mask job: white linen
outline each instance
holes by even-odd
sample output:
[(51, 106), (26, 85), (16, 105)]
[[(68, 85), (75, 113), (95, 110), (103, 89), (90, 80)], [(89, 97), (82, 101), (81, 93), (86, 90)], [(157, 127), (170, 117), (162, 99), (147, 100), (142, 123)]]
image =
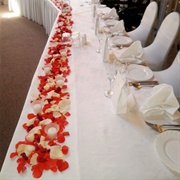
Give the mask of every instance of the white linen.
[(154, 116), (161, 116), (165, 114), (167, 114), (171, 119), (175, 120), (180, 118), (180, 113), (176, 113), (179, 107), (179, 104), (174, 94), (172, 86), (167, 84), (161, 84), (159, 85), (154, 87), (152, 91), (152, 94), (148, 99), (142, 106), (141, 108), (141, 112), (147, 117)]
[(97, 35), (97, 31), (99, 26), (99, 18), (97, 16), (95, 19), (95, 35)]
[(132, 45), (125, 50), (120, 56), (120, 57), (117, 58), (119, 59), (126, 60), (126, 61), (130, 60), (131, 62), (131, 58), (139, 58), (139, 60), (142, 56), (143, 54), (143, 49), (141, 45), (141, 42), (139, 41), (135, 41)]
[(102, 53), (102, 60), (105, 62), (109, 61), (109, 54), (108, 41), (108, 37), (106, 37), (103, 48)]
[(128, 112), (136, 105), (135, 100), (132, 94), (129, 90), (125, 81), (120, 73), (118, 71), (114, 85), (112, 99), (113, 104), (116, 114), (120, 114), (124, 115), (129, 113)]
[[(168, 170), (157, 157), (157, 153), (154, 147), (154, 141), (158, 134), (145, 125), (143, 119), (136, 114), (128, 114), (130, 119), (125, 119), (120, 117), (115, 114), (111, 99), (105, 97), (104, 92), (109, 85), (106, 75), (106, 71), (103, 63), (101, 60), (101, 55), (95, 52), (99, 44), (92, 28), (91, 10), (91, 6), (78, 6), (79, 0), (74, 0), (70, 2), (73, 7), (73, 18), (74, 22), (73, 31), (78, 31), (83, 34), (87, 34), (89, 44), (78, 48), (72, 48), (72, 56), (69, 61), (71, 69), (71, 74), (68, 78), (68, 86), (70, 91), (71, 109), (71, 115), (69, 121), (68, 129), (70, 136), (67, 140), (67, 144), (71, 150), (67, 160), (70, 166), (67, 170), (61, 173), (44, 172), (40, 180), (57, 180), (61, 179), (66, 180), (74, 179), (78, 180), (117, 179), (161, 179), (178, 180), (179, 178)], [(12, 180), (16, 179), (21, 180), (32, 179), (31, 171), (28, 167), (26, 174), (18, 174), (16, 168), (17, 164), (15, 160), (10, 160), (9, 155), (14, 149), (15, 143), (27, 134), (22, 129), (22, 125), (25, 121), (27, 115), (31, 110), (29, 103), (31, 99), (31, 93), (36, 90), (38, 80), (37, 76), (42, 74), (43, 61), (46, 56), (48, 49), (49, 41), (55, 30), (55, 25), (51, 32), (50, 37), (45, 48), (34, 76), (16, 129), (14, 134), (1, 171), (4, 180)], [(148, 90), (144, 89), (139, 91), (139, 98), (146, 94)]]
[(122, 20), (120, 21), (115, 25), (111, 28), (110, 29), (111, 34), (112, 33), (117, 32), (123, 32), (125, 29), (124, 25), (124, 21)]
[(106, 14), (102, 17), (105, 19), (114, 18), (118, 18), (118, 16), (115, 8), (112, 8), (109, 13)]

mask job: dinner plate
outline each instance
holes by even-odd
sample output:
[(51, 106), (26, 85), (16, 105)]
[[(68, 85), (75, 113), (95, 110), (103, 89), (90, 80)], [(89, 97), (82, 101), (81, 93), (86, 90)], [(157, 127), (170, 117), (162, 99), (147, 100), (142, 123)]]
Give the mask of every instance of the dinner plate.
[(125, 59), (121, 59), (120, 61), (124, 63), (126, 62), (130, 64), (132, 63), (137, 64), (141, 64), (143, 60), (140, 58), (133, 57), (129, 57)]
[(119, 22), (116, 20), (106, 20), (105, 22), (106, 26), (113, 26), (117, 24)]
[(130, 37), (122, 36), (114, 36), (116, 37), (112, 37), (112, 43), (116, 45), (128, 45), (132, 43), (133, 41)]
[(103, 4), (100, 4), (96, 7), (100, 8), (104, 8), (107, 7), (107, 6)]
[(166, 132), (159, 134), (156, 140), (156, 149), (163, 163), (171, 170), (177, 173), (180, 173), (180, 132), (178, 131), (166, 131)]
[(153, 77), (153, 73), (151, 69), (147, 67), (142, 65), (130, 64), (127, 68), (125, 73), (127, 78), (134, 81), (144, 81), (149, 80)]

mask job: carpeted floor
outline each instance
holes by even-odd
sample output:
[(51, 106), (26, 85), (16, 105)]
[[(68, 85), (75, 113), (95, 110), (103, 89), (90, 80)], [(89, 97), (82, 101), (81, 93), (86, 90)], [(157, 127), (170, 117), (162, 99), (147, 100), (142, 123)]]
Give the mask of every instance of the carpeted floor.
[[(25, 18), (17, 16), (13, 17), (14, 13), (8, 11), (8, 7), (4, 5), (0, 5), (0, 170), (6, 154), (6, 153), (18, 121), (32, 78), (44, 48), (47, 41), (48, 37), (45, 33), (45, 29), (41, 26)], [(7, 18), (8, 15), (11, 18)]]

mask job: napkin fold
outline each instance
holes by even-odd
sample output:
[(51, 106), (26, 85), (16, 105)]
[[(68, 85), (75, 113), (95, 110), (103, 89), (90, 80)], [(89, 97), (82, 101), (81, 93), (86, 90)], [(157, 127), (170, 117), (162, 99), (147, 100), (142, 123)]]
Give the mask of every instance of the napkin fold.
[(97, 32), (99, 24), (99, 18), (97, 16), (95, 19), (95, 35), (97, 35)]
[(109, 13), (106, 14), (102, 17), (105, 19), (114, 18), (118, 18), (118, 16), (115, 8), (112, 8)]
[(112, 33), (117, 32), (123, 32), (125, 29), (124, 25), (124, 21), (122, 20), (120, 21), (115, 25), (111, 28), (110, 29), (111, 34)]
[(136, 103), (136, 102), (132, 93), (130, 93), (126, 84), (126, 82), (123, 78), (121, 74), (118, 71), (114, 85), (112, 99), (112, 101), (116, 114), (123, 115), (127, 114), (130, 111), (135, 107)]
[(144, 115), (146, 117), (160, 116), (165, 115), (165, 114), (169, 116), (171, 120), (175, 120), (180, 118), (180, 113), (178, 112), (179, 104), (174, 94), (173, 88), (171, 85), (165, 84), (161, 84), (156, 86), (155, 86), (152, 91), (152, 94), (142, 106), (140, 109), (140, 110)]
[(126, 60), (133, 60), (133, 58), (136, 59), (136, 58), (140, 59), (142, 56), (144, 52), (144, 50), (142, 46), (140, 41), (136, 41), (131, 45), (120, 55), (119, 59)]
[(104, 62), (108, 62), (109, 60), (109, 55), (108, 42), (108, 37), (106, 37), (103, 48), (102, 54), (102, 58)]
[(92, 3), (99, 3), (99, 0), (91, 0)]

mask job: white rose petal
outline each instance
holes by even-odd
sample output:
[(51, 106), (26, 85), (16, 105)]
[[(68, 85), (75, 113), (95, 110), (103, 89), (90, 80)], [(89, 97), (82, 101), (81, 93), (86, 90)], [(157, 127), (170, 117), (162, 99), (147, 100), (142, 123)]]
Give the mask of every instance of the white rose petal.
[(20, 144), (17, 149), (17, 152), (19, 156), (23, 153), (25, 153), (27, 157), (31, 154), (31, 152), (35, 150), (35, 147), (32, 145)]
[(28, 126), (32, 125), (32, 123), (33, 125), (36, 118), (35, 117), (33, 118), (28, 120), (26, 124)]
[(61, 113), (57, 112), (53, 112), (53, 117), (55, 118), (59, 118), (61, 115)]
[(36, 126), (38, 127), (34, 127), (26, 136), (26, 140), (30, 142), (33, 142), (34, 140), (34, 134), (40, 134), (40, 132), (41, 126)]
[(60, 97), (60, 95), (58, 93), (54, 92), (54, 90), (51, 91), (47, 93), (47, 98), (49, 98), (49, 99), (53, 97)]
[(32, 165), (36, 165), (37, 164), (37, 160), (38, 154), (36, 153), (34, 154), (33, 154), (30, 160), (30, 164)]
[(55, 81), (59, 80), (63, 80), (64, 82), (64, 77), (61, 75), (56, 75), (55, 79), (57, 80)]
[(61, 150), (61, 147), (59, 146), (54, 146), (50, 147), (50, 158), (53, 159), (62, 159), (64, 155), (63, 154)]
[(44, 87), (45, 90), (48, 90), (50, 87), (51, 86), (47, 83)]
[(57, 80), (56, 84), (60, 87), (64, 84), (64, 81), (62, 80)]
[(39, 144), (40, 145), (44, 148), (48, 148), (47, 149), (49, 148), (48, 142), (49, 144), (49, 141), (45, 141), (45, 137), (43, 136), (41, 136)]
[(43, 120), (38, 124), (42, 125), (46, 125), (51, 123), (53, 121), (50, 119), (47, 119)]

